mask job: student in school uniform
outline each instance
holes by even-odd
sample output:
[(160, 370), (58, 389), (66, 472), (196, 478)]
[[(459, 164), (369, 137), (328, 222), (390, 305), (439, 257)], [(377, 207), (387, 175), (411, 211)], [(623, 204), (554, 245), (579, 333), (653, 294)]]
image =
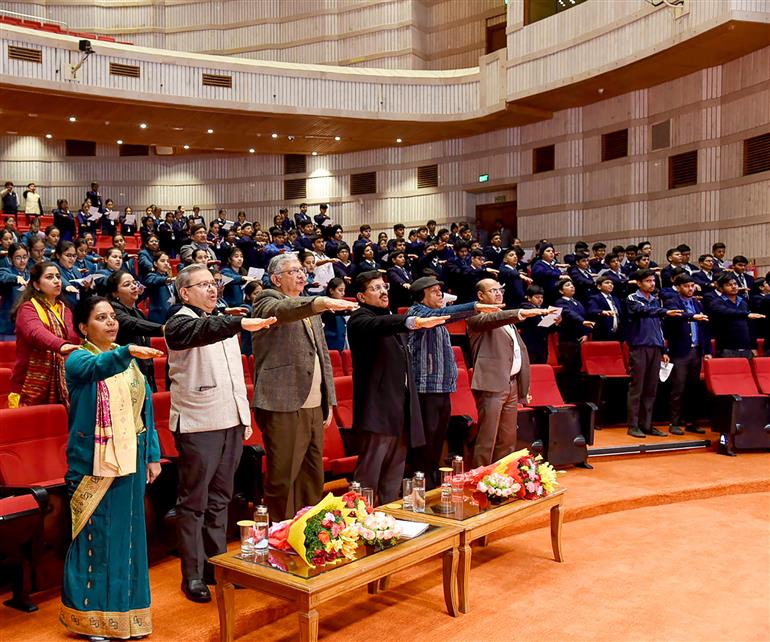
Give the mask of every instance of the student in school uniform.
[(531, 274), (534, 283), (541, 286), (544, 292), (546, 304), (552, 304), (560, 295), (557, 288), (559, 281), (562, 277), (562, 273), (555, 260), (555, 251), (553, 245), (547, 243), (540, 246), (538, 250), (538, 259), (533, 263)]
[(504, 249), (502, 245), (502, 235), (497, 232), (493, 232), (490, 237), (489, 244), (484, 250), (485, 259), (491, 263), (491, 268), (498, 269), (504, 258)]
[(162, 324), (166, 322), (170, 310), (176, 299), (174, 285), (174, 279), (169, 261), (169, 255), (161, 250), (154, 258), (154, 269), (143, 278), (142, 283), (146, 287), (150, 303), (148, 319), (153, 322)]
[[(547, 364), (549, 356), (548, 343), (548, 336), (557, 330), (562, 318), (557, 319), (555, 324), (544, 328), (539, 325), (542, 319), (538, 317), (531, 317), (523, 320), (517, 327), (529, 353), (530, 363), (535, 364)], [(543, 289), (537, 285), (530, 285), (526, 292), (526, 301), (520, 305), (521, 309), (543, 309)]]
[(599, 275), (606, 276), (611, 279), (614, 285), (614, 291), (619, 298), (624, 299), (627, 294), (628, 277), (620, 270), (620, 258), (614, 253), (606, 256), (605, 261), (607, 268), (600, 271)]
[(703, 434), (705, 430), (696, 426), (694, 409), (699, 402), (696, 398), (702, 360), (711, 358), (711, 335), (708, 316), (704, 313), (702, 303), (695, 298), (695, 281), (691, 275), (681, 274), (674, 278), (674, 286), (678, 293), (666, 303), (666, 309), (683, 310), (682, 316), (666, 317), (663, 324), (665, 337), (668, 343), (668, 353), (674, 367), (669, 378), (671, 387), (670, 396), (670, 419), (669, 434), (683, 435), (685, 431)]
[(625, 320), (620, 299), (614, 293), (614, 281), (606, 273), (597, 278), (598, 292), (590, 298), (586, 309), (588, 318), (595, 322), (592, 334), (592, 339), (598, 341), (623, 341), (623, 325)]
[(592, 272), (597, 274), (606, 267), (604, 260), (606, 255), (606, 244), (599, 242), (595, 242), (591, 248), (594, 256), (589, 260), (589, 268)]
[(732, 265), (730, 269), (734, 273), (739, 290), (739, 296), (747, 300), (754, 291), (754, 276), (747, 271), (749, 262), (745, 256), (737, 255), (732, 260)]
[(752, 350), (754, 345), (748, 321), (765, 319), (764, 314), (751, 312), (747, 299), (740, 295), (740, 287), (735, 274), (730, 271), (724, 271), (717, 280), (717, 294), (707, 300), (707, 313), (712, 324), (713, 334), (716, 341), (716, 357), (742, 357), (750, 359), (754, 356)]
[(644, 439), (647, 435), (660, 436), (668, 436), (665, 432), (661, 431), (652, 425), (652, 411), (659, 381), (660, 363), (669, 363), (669, 357), (665, 352), (665, 347), (662, 323), (663, 317), (677, 317), (683, 314), (682, 309), (665, 309), (654, 293), (656, 287), (655, 274), (651, 269), (637, 271), (636, 281), (639, 289), (627, 297), (626, 304), (628, 319), (628, 333), (630, 381), (628, 395), (628, 435)]
[(554, 302), (555, 306), (562, 309), (561, 320), (558, 330), (558, 357), (559, 363), (562, 367), (561, 377), (566, 398), (570, 400), (576, 399), (577, 388), (576, 383), (579, 377), (582, 365), (581, 352), (581, 345), (592, 332), (595, 322), (588, 320), (584, 306), (574, 298), (575, 288), (571, 280), (563, 278), (556, 287), (561, 296)]
[(682, 256), (681, 252), (678, 248), (670, 248), (666, 253), (666, 260), (668, 261), (668, 265), (661, 270), (661, 280), (663, 289), (672, 287), (673, 272), (676, 268), (680, 268), (684, 269), (682, 263)]
[(579, 253), (574, 256), (574, 263), (568, 270), (567, 274), (572, 281), (575, 287), (575, 298), (585, 306), (589, 300), (596, 292), (595, 275), (589, 268), (589, 258), (587, 253)]
[(507, 309), (514, 309), (519, 307), (526, 299), (526, 292), (528, 285), (532, 283), (532, 279), (523, 273), (518, 269), (519, 257), (519, 253), (524, 254), (520, 248), (510, 248), (504, 252), (503, 260), (499, 267), (498, 282), (505, 288), (503, 296), (503, 301)]
[(699, 289), (698, 293), (704, 295), (708, 292), (713, 292), (715, 289), (715, 282), (718, 274), (714, 272), (715, 258), (709, 254), (705, 254), (698, 257), (699, 269), (691, 273), (692, 278)]

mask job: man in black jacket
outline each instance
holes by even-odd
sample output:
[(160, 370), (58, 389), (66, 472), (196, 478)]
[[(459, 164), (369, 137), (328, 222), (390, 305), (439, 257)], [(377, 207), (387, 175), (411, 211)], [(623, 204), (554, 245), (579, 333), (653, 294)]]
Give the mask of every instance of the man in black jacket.
[(378, 270), (360, 273), (356, 278), (357, 298), (361, 307), (351, 315), (347, 328), (354, 369), (353, 428), (360, 440), (358, 463), (354, 478), (374, 490), (375, 500), (382, 504), (390, 502), (398, 497), (408, 448), (417, 448), (426, 445), (406, 333), (410, 330), (430, 328), (444, 323), (448, 316), (424, 318), (390, 314), (388, 288)]

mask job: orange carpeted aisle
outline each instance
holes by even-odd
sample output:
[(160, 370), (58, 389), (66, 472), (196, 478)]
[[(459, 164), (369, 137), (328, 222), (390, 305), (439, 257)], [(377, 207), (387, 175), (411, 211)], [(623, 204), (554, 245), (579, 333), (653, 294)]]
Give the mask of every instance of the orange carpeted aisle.
[[(436, 559), (394, 576), (390, 591), (374, 596), (356, 591), (320, 608), (320, 637), (328, 641), (475, 640), (766, 640), (770, 639), (770, 454), (748, 453), (735, 458), (720, 457), (707, 450), (663, 455), (594, 460), (594, 471), (570, 470), (561, 480), (567, 490), (564, 535), (565, 564), (553, 562), (548, 531), (536, 521), (493, 537), (486, 549), (475, 548), (471, 584), (471, 612), (453, 620), (444, 611), (439, 563)], [(170, 558), (151, 569), (155, 634), (150, 639), (214, 642), (219, 634), (216, 604), (198, 605), (185, 601), (179, 590), (178, 561)], [(245, 640), (295, 640), (298, 634), (295, 614), (285, 602), (245, 590), (236, 592), (236, 635)], [(57, 622), (58, 595), (36, 596), (41, 611), (28, 616), (0, 606), (0, 640), (71, 640)]]

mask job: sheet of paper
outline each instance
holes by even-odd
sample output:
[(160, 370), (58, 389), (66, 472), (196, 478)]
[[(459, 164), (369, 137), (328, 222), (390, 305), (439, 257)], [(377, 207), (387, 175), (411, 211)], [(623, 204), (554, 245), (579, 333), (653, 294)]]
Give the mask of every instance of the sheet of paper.
[(527, 263), (529, 263), (532, 259), (534, 255), (534, 250), (532, 249), (527, 249), (529, 250), (525, 250), (521, 260)]
[(549, 327), (555, 324), (558, 319), (561, 318), (562, 309), (558, 307), (555, 311), (541, 318), (540, 322), (538, 323), (538, 327)]
[(233, 278), (226, 276), (223, 275), (219, 283), (220, 286), (223, 287), (227, 286), (229, 283), (233, 282)]
[(129, 225), (133, 225), (132, 226), (136, 224), (136, 215), (132, 214), (129, 214), (125, 216), (125, 224)]
[(249, 277), (253, 277), (259, 280), (261, 280), (265, 272), (265, 270), (261, 268), (250, 267), (247, 274)]
[(88, 221), (98, 221), (102, 216), (102, 214), (95, 208), (91, 208), (89, 211), (89, 215), (87, 218)]
[(443, 305), (448, 305), (455, 302), (456, 301), (458, 297), (455, 295), (447, 293), (443, 293)]
[(118, 220), (120, 216), (120, 212), (118, 211), (113, 211), (111, 210), (106, 213), (110, 221), (116, 221)]
[(659, 379), (661, 382), (665, 382), (669, 377), (675, 365), (671, 362), (667, 363), (661, 362), (660, 366)]
[(88, 288), (98, 280), (106, 278), (104, 274), (91, 274), (81, 279), (70, 280), (70, 284), (76, 284), (84, 288)]
[(231, 229), (234, 225), (234, 221), (230, 221), (228, 220), (229, 221), (225, 221), (221, 228), (226, 231)]
[(429, 525), (424, 523), (396, 519), (395, 522), (396, 526), (401, 534), (405, 537), (412, 538), (416, 537), (426, 531)]

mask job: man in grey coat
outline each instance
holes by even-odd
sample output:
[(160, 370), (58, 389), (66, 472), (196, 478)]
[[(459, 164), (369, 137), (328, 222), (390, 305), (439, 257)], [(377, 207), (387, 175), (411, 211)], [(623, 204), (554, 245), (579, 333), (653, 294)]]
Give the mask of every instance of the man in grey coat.
[[(534, 308), (506, 310), (470, 317), (466, 321), (473, 361), (473, 375), (471, 386), (476, 402), (479, 418), (479, 428), (472, 460), (472, 468), (487, 465), (516, 450), (517, 420), (517, 406), (519, 401), (526, 403), (529, 399), (529, 359), (526, 346), (513, 324), (530, 317), (548, 315), (549, 309)], [(487, 304), (500, 304), (503, 300), (503, 286), (493, 279), (482, 279), (476, 286), (478, 301)]]
[(352, 311), (358, 307), (356, 303), (327, 297), (300, 297), (308, 277), (294, 254), (284, 254), (273, 257), (268, 266), (268, 274), (273, 287), (260, 293), (253, 304), (253, 316), (258, 317), (276, 317), (278, 322), (267, 331), (253, 336), (254, 376), (254, 396), (252, 401), (258, 426), (262, 431), (267, 458), (267, 477), (265, 483), (265, 499), (272, 521), (279, 521), (293, 517), (297, 510), (320, 501), (324, 481), (322, 456), (325, 427), (329, 425), (336, 400), (331, 364), (319, 315), (326, 311)]

